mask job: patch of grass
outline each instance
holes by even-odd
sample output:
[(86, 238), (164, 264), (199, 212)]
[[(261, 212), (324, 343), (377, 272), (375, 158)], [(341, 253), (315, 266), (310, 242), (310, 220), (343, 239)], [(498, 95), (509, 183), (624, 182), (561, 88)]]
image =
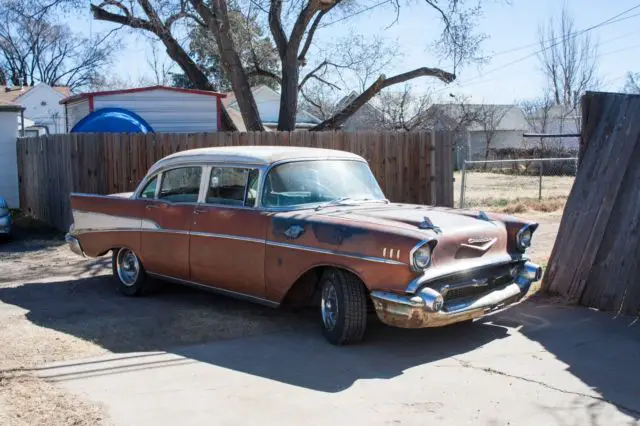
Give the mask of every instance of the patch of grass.
[(65, 425), (90, 426), (103, 424), (105, 420), (101, 412), (100, 406), (82, 401), (76, 397), (65, 392), (51, 384), (30, 374), (22, 372), (15, 372), (9, 373), (0, 371), (0, 424), (9, 426), (52, 425), (50, 426)]
[(531, 198), (521, 198), (509, 199), (499, 198), (497, 199), (491, 198), (475, 200), (465, 207), (472, 208), (479, 208), (509, 214), (516, 214), (534, 211), (548, 213), (562, 210), (566, 202), (566, 198), (562, 197), (557, 197), (540, 200)]

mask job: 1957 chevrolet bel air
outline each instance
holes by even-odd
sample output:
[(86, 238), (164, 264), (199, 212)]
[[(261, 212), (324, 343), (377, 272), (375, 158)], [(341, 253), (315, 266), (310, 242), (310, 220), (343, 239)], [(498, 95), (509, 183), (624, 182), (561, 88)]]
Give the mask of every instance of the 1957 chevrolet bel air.
[(368, 310), (374, 310), (383, 323), (406, 328), (433, 327), (472, 320), (525, 299), (533, 282), (540, 279), (542, 270), (524, 255), (538, 224), (506, 216), (481, 212), (392, 203), (386, 199), (364, 159), (348, 152), (309, 148), (248, 146), (195, 149), (170, 155), (153, 165), (134, 193), (107, 196), (71, 194), (74, 222), (66, 239), (73, 252), (94, 258), (112, 251), (114, 276), (121, 292), (132, 297), (148, 292), (154, 283), (149, 277), (171, 280), (274, 306), (286, 303), (318, 306), (323, 334), (333, 345), (359, 342), (364, 336)]

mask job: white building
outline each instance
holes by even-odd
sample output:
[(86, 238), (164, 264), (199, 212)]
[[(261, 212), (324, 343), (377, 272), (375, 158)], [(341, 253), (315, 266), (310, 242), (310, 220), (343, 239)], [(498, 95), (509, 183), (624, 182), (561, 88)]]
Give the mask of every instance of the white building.
[(19, 134), (19, 125), (21, 117), (21, 112), (24, 108), (19, 105), (7, 102), (0, 102), (0, 195), (4, 197), (10, 208), (19, 208), (19, 193), (17, 164), (16, 141)]
[(10, 86), (0, 87), (0, 102), (16, 104), (22, 105), (25, 108), (24, 113), (25, 118), (29, 119), (37, 126), (42, 127), (46, 127), (49, 133), (65, 133), (64, 118), (64, 109), (59, 102), (64, 98), (70, 95), (70, 88), (61, 86), (50, 86), (44, 83), (40, 83), (34, 86)]
[[(134, 114), (146, 122), (153, 132), (214, 132), (221, 128), (221, 100), (226, 95), (210, 91), (195, 90), (161, 86), (151, 86), (151, 87), (83, 93), (62, 99), (61, 103), (64, 107), (66, 120), (66, 129), (71, 132), (77, 124), (91, 114), (93, 118), (106, 108), (117, 108)], [(110, 131), (107, 129), (99, 131)]]
[[(257, 108), (265, 130), (275, 130), (278, 124), (280, 101), (280, 94), (267, 86), (261, 85), (252, 89)], [(237, 101), (233, 92), (228, 92), (222, 102), (231, 120), (238, 131), (246, 131), (246, 127), (242, 119)], [(296, 118), (296, 129), (307, 129), (319, 124), (322, 120), (305, 110), (299, 108)]]

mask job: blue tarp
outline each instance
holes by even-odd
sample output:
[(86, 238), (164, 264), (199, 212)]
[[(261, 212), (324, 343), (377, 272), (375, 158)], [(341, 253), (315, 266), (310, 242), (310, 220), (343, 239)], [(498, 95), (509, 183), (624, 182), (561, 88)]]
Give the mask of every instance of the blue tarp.
[(119, 108), (103, 108), (92, 112), (81, 120), (71, 129), (71, 133), (146, 133), (153, 132), (153, 130), (146, 121), (136, 114), (125, 109)]

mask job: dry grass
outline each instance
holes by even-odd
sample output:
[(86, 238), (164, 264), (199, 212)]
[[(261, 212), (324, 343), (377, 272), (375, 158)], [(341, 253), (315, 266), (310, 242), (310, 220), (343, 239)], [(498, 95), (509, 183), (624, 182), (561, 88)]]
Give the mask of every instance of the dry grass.
[[(542, 199), (538, 200), (539, 192), (539, 178), (535, 176), (513, 175), (472, 171), (467, 173), (466, 179), (465, 206), (473, 208), (484, 208), (488, 210), (510, 213), (522, 213), (530, 211), (549, 212), (562, 210), (572, 187), (574, 178), (570, 176), (543, 176), (542, 191)], [(461, 173), (456, 171), (455, 176), (454, 195), (457, 205), (459, 205), (460, 195)]]
[(105, 424), (104, 416), (99, 406), (85, 402), (45, 381), (26, 373), (0, 371), (0, 423), (4, 426), (59, 425), (92, 426)]

